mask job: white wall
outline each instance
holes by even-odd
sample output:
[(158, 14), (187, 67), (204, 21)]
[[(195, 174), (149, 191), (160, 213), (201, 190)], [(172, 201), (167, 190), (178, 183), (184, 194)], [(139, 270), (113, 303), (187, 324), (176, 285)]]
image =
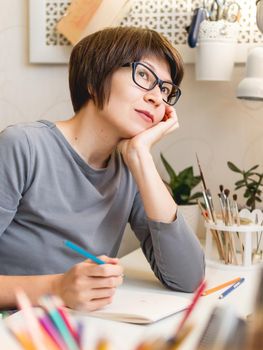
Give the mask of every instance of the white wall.
[[(162, 176), (166, 176), (160, 161), (159, 154), (161, 150), (178, 171), (189, 165), (194, 165), (197, 172), (195, 152), (198, 153), (208, 185), (216, 197), (220, 183), (233, 190), (237, 176), (226, 167), (227, 160), (231, 160), (243, 169), (256, 164), (260, 164), (262, 172), (263, 138), (263, 102), (243, 102), (235, 98), (235, 90), (245, 71), (244, 65), (236, 66), (233, 73), (233, 79), (229, 82), (196, 82), (194, 74), (194, 65), (186, 65), (185, 70), (185, 76), (182, 86), (183, 95), (177, 106), (177, 111), (180, 123), (180, 129), (162, 141), (153, 150), (157, 164)], [(0, 0), (0, 129), (12, 123), (37, 120), (43, 118), (54, 120), (67, 118), (73, 114), (69, 96), (67, 78), (67, 67), (62, 65), (29, 65), (28, 60), (28, 27), (27, 0)], [(240, 203), (242, 199), (240, 194)]]

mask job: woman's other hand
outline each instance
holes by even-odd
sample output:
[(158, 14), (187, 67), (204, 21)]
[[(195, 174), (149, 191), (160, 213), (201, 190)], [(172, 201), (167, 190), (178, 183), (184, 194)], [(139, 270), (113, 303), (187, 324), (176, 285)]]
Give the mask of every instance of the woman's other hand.
[(123, 268), (119, 263), (119, 259), (102, 256), (99, 258), (106, 262), (106, 264), (99, 265), (87, 260), (75, 265), (65, 273), (58, 276), (58, 278), (54, 284), (54, 293), (61, 297), (67, 307), (74, 309), (89, 311), (93, 311), (99, 309), (112, 302), (115, 291), (118, 286), (122, 284), (123, 280)]

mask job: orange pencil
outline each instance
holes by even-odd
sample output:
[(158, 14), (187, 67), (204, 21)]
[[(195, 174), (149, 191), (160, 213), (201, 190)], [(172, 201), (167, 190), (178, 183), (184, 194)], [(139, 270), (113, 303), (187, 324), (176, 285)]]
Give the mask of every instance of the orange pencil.
[(202, 296), (205, 296), (215, 292), (226, 287), (239, 281), (240, 279), (240, 277), (234, 279), (217, 286), (213, 288), (206, 290), (202, 293)]
[(23, 349), (30, 350), (36, 350), (35, 346), (34, 345), (31, 340), (30, 340), (26, 334), (19, 333), (15, 333), (15, 336), (20, 344), (22, 345)]

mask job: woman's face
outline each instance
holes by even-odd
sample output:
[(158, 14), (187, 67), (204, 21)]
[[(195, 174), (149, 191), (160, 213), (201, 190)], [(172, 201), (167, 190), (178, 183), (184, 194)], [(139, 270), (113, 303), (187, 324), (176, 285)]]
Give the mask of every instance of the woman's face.
[[(122, 67), (113, 74), (111, 83), (109, 103), (105, 103), (103, 110), (101, 112), (105, 122), (109, 125), (106, 126), (112, 130), (110, 131), (116, 132), (117, 138), (130, 138), (159, 123), (163, 118), (168, 105), (162, 100), (162, 95), (159, 87), (157, 84), (152, 90), (148, 91), (136, 85), (132, 78), (132, 67)], [(140, 62), (147, 66), (162, 80), (167, 81), (171, 81), (169, 64), (164, 59), (160, 59), (154, 56), (141, 58)]]

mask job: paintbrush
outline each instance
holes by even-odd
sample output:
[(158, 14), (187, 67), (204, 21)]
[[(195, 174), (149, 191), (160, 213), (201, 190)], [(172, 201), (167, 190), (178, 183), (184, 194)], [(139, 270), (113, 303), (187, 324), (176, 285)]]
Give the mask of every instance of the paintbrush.
[(221, 210), (222, 222), (226, 225), (225, 210), (224, 201), (223, 203), (222, 195), (223, 194), (219, 193), (218, 194), (220, 205)]
[(237, 225), (240, 226), (240, 220), (238, 208), (237, 201), (237, 194), (233, 194), (233, 199), (234, 207), (235, 217)]
[(220, 193), (222, 197), (221, 196), (224, 206), (225, 204), (225, 198), (224, 191), (224, 187), (222, 184), (220, 185), (219, 186)]
[(227, 221), (227, 225), (230, 225), (230, 227), (233, 223), (231, 212), (230, 205), (229, 197), (230, 191), (229, 189), (224, 189), (224, 193), (226, 197), (226, 205)]
[(201, 214), (207, 223), (208, 221), (207, 212), (205, 211), (199, 199), (198, 198), (197, 203), (200, 209), (201, 213)]
[(205, 190), (206, 192), (207, 188), (203, 174), (199, 160), (197, 153), (196, 152), (196, 157), (199, 170), (200, 175), (204, 190)]

